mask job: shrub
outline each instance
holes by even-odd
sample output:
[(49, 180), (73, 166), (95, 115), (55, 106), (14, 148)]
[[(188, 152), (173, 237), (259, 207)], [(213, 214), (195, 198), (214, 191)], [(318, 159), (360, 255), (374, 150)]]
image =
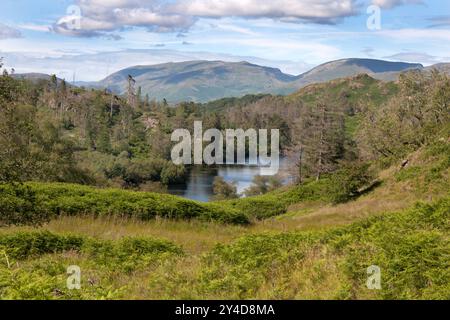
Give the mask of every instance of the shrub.
[(98, 189), (86, 186), (54, 183), (30, 183), (25, 186), (34, 196), (32, 206), (24, 206), (23, 203), (27, 200), (22, 193), (15, 193), (8, 185), (0, 189), (2, 195), (0, 203), (3, 203), (3, 207), (8, 208), (9, 215), (4, 217), (11, 224), (15, 223), (16, 219), (8, 220), (9, 217), (20, 217), (27, 208), (31, 207), (35, 210), (29, 212), (30, 219), (35, 219), (34, 215), (40, 216), (44, 211), (46, 216), (73, 215), (89, 214), (98, 215), (114, 215), (137, 218), (143, 220), (148, 220), (157, 217), (172, 219), (198, 219), (204, 221), (216, 221), (224, 223), (243, 224), (250, 223), (247, 215), (237, 210), (226, 210), (218, 206), (201, 203), (164, 194), (126, 191), (115, 189)]
[(174, 254), (179, 255), (183, 254), (183, 250), (169, 241), (150, 238), (125, 238), (117, 241), (93, 239), (88, 237), (73, 235), (63, 235), (52, 233), (48, 231), (38, 231), (34, 232), (19, 232), (11, 234), (0, 235), (0, 246), (10, 258), (21, 260), (41, 256), (47, 254), (61, 253), (67, 251), (75, 251), (86, 255), (98, 261), (102, 261), (106, 264), (115, 261), (125, 261), (131, 259), (139, 259), (144, 256), (166, 254)]
[(355, 163), (347, 165), (331, 176), (331, 198), (334, 203), (343, 203), (348, 201), (352, 199), (361, 194), (361, 189), (368, 186), (374, 179), (374, 175), (370, 172), (369, 168), (369, 164), (360, 163)]
[(271, 195), (263, 195), (265, 196), (252, 197), (233, 200), (222, 202), (226, 207), (232, 208), (243, 212), (247, 215), (260, 220), (280, 215), (286, 213), (287, 209), (287, 203), (281, 199)]
[(233, 183), (227, 183), (222, 177), (218, 176), (214, 178), (213, 187), (214, 200), (218, 200), (233, 199), (238, 198), (237, 189), (236, 185)]
[(0, 225), (38, 225), (49, 220), (50, 215), (47, 209), (39, 203), (33, 190), (28, 186), (16, 184), (11, 185), (4, 184), (0, 184)]
[(0, 236), (0, 247), (3, 247), (7, 255), (15, 259), (26, 259), (32, 257), (39, 256), (44, 254), (55, 253), (72, 250), (80, 250), (84, 241), (83, 237), (67, 235), (67, 236), (56, 235), (49, 232), (44, 231), (42, 232), (21, 232), (10, 234)]

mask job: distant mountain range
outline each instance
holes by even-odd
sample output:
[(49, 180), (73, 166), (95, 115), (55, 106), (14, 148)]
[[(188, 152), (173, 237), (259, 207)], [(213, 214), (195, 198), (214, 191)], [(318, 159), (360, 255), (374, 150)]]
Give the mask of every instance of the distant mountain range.
[(324, 82), (340, 78), (349, 77), (364, 73), (374, 78), (385, 81), (396, 80), (401, 72), (409, 70), (427, 70), (433, 67), (450, 74), (450, 64), (440, 64), (425, 68), (420, 64), (397, 62), (369, 59), (355, 59), (351, 58), (334, 61), (320, 65), (305, 73), (297, 76), (286, 74), (275, 68), (266, 67), (244, 62), (202, 61), (193, 61), (145, 66), (134, 66), (114, 73), (99, 82), (79, 82), (75, 85), (98, 88), (106, 88), (120, 94), (126, 93), (129, 74), (136, 80), (136, 88), (141, 86), (142, 96), (148, 94), (151, 99), (161, 100), (165, 99), (170, 102), (190, 101), (205, 102), (227, 97), (238, 97), (248, 94), (268, 93), (273, 94), (290, 94), (309, 84)]
[[(42, 80), (50, 81), (52, 76), (47, 74), (41, 73), (23, 73), (19, 74), (12, 74), (12, 77), (18, 79), (24, 79), (29, 80), (35, 82)], [(60, 83), (62, 80), (63, 79), (57, 78), (57, 82)]]

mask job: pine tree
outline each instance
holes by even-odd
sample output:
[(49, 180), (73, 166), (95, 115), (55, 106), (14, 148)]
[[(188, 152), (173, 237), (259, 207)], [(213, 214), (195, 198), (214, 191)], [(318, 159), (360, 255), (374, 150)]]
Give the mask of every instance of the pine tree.
[(343, 112), (339, 111), (333, 110), (324, 102), (319, 102), (315, 108), (307, 109), (300, 121), (300, 142), (298, 149), (300, 154), (299, 173), (315, 177), (318, 181), (323, 174), (331, 172), (336, 169), (339, 160), (343, 158), (344, 152), (345, 136), (344, 117)]
[(140, 106), (141, 106), (142, 100), (142, 90), (141, 86), (139, 86), (137, 92), (136, 97), (137, 105)]

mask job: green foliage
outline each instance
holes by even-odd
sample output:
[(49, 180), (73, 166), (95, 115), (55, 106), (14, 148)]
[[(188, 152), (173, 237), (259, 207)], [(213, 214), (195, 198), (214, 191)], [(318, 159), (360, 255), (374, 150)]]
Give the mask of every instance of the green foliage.
[(166, 185), (179, 183), (184, 182), (185, 174), (186, 176), (186, 171), (185, 167), (181, 166), (174, 165), (173, 163), (169, 162), (168, 161), (161, 171), (161, 182)]
[(406, 181), (414, 179), (418, 177), (422, 174), (422, 168), (417, 166), (413, 166), (415, 167), (409, 167), (402, 170), (398, 172), (395, 176), (396, 180), (399, 182)]
[(335, 298), (357, 298), (369, 294), (366, 284), (368, 267), (374, 265), (380, 266), (382, 274), (382, 290), (373, 292), (377, 298), (388, 299), (448, 299), (450, 295), (449, 279), (450, 275), (449, 261), (450, 243), (448, 237), (450, 226), (450, 198), (431, 204), (420, 204), (405, 212), (387, 214), (345, 227), (325, 232), (305, 233), (284, 233), (246, 236), (229, 245), (220, 245), (205, 257), (201, 285), (202, 291), (211, 294), (225, 292), (227, 297), (235, 299), (252, 298), (261, 287), (273, 282), (273, 274), (284, 274), (283, 278), (276, 278), (275, 287), (283, 289), (282, 279), (288, 278), (292, 268), (315, 251), (326, 253), (326, 258), (334, 261), (343, 290)]
[(50, 217), (49, 213), (39, 202), (36, 198), (35, 192), (28, 186), (14, 184), (10, 185), (0, 184), (0, 225), (37, 225), (47, 221)]
[(131, 272), (139, 268), (142, 268), (163, 259), (173, 256), (178, 256), (183, 254), (182, 249), (168, 241), (146, 238), (125, 238), (119, 241), (111, 241), (91, 239), (86, 239), (80, 252), (93, 259), (98, 263), (109, 269), (119, 269), (125, 272)]
[(72, 141), (63, 137), (60, 128), (56, 126), (48, 119), (43, 120), (39, 118), (39, 114), (32, 97), (34, 90), (30, 83), (3, 76), (0, 79), (0, 144), (3, 148), (0, 152), (0, 182), (21, 182), (31, 180), (70, 182), (79, 183), (88, 183), (92, 182), (88, 175), (77, 167), (73, 158), (75, 150)]
[(450, 98), (448, 92), (450, 85), (450, 79), (447, 75), (434, 72), (427, 74), (412, 72), (401, 75), (399, 82), (399, 92), (386, 103), (381, 106), (374, 105), (365, 112), (358, 136), (360, 148), (364, 156), (371, 159), (384, 158), (398, 159), (418, 149), (422, 146), (434, 140), (437, 134), (441, 132), (443, 126), (448, 126), (450, 119)]
[(281, 187), (282, 186), (282, 182), (281, 181), (278, 177), (274, 176), (255, 176), (252, 182), (252, 185), (245, 191), (245, 195), (247, 196), (251, 196), (262, 195), (275, 190)]
[(204, 259), (204, 266), (201, 278), (201, 284), (202, 290), (206, 291), (210, 294), (227, 292), (229, 297), (233, 299), (249, 299), (253, 297), (257, 288), (266, 281), (270, 281), (270, 271), (276, 269), (284, 264), (288, 264), (303, 257), (309, 246), (313, 244), (314, 236), (307, 234), (269, 234), (265, 235), (253, 235), (242, 238), (230, 245), (219, 245), (210, 253)]
[(217, 202), (225, 208), (236, 209), (244, 213), (249, 216), (259, 220), (281, 215), (286, 213), (289, 206), (296, 203), (309, 201), (316, 202), (332, 202), (337, 193), (342, 192), (334, 188), (333, 184), (332, 175), (329, 176), (325, 176), (320, 180), (310, 180), (298, 185), (292, 186), (286, 189), (277, 189), (263, 195), (219, 202)]
[(79, 251), (83, 244), (84, 240), (82, 237), (69, 235), (65, 236), (61, 235), (57, 235), (46, 231), (42, 232), (19, 232), (11, 234), (1, 235), (0, 238), (0, 248), (4, 248), (4, 253), (10, 258), (22, 260), (46, 254), (50, 254), (73, 250)]
[(218, 176), (214, 178), (213, 186), (214, 200), (222, 200), (238, 198), (237, 191), (237, 187), (232, 183), (227, 183), (222, 177)]
[(177, 246), (168, 241), (149, 238), (124, 238), (119, 241), (102, 240), (73, 235), (62, 235), (56, 234), (46, 231), (38, 231), (34, 232), (18, 232), (10, 234), (0, 235), (0, 246), (9, 258), (20, 260), (38, 257), (47, 254), (61, 253), (67, 251), (74, 251), (85, 254), (99, 262), (106, 264), (110, 263), (115, 260), (117, 262), (124, 262), (127, 260), (138, 260), (147, 255), (160, 255), (166, 253), (179, 255), (184, 252)]
[(344, 203), (354, 198), (362, 193), (364, 187), (368, 187), (375, 178), (374, 174), (369, 171), (369, 164), (361, 163), (350, 163), (342, 168), (331, 176), (331, 191), (330, 195), (332, 199), (333, 203)]
[(236, 209), (244, 213), (249, 216), (260, 220), (265, 219), (276, 216), (286, 213), (287, 209), (287, 202), (282, 199), (276, 197), (272, 195), (266, 195), (262, 196), (243, 198), (235, 200), (231, 200), (220, 202), (225, 208)]
[(325, 176), (319, 180), (309, 180), (297, 186), (296, 186), (285, 192), (282, 198), (289, 204), (299, 203), (300, 202), (309, 201), (330, 202), (332, 199), (330, 191), (332, 187), (332, 181), (329, 176)]
[[(188, 279), (181, 276), (192, 272), (173, 269), (184, 261), (191, 261), (179, 247), (167, 241), (148, 238), (127, 238), (116, 240), (101, 240), (82, 236), (57, 234), (46, 232), (19, 232), (0, 235), (0, 295), (5, 299), (110, 299), (128, 297), (126, 292), (138, 285), (129, 280), (138, 275), (148, 272), (158, 277), (149, 283), (152, 293), (157, 279), (163, 286), (154, 296), (167, 296), (175, 288), (188, 292), (190, 298), (223, 297), (229, 299), (253, 299), (262, 295), (278, 299), (301, 298), (304, 291), (330, 287), (329, 280), (333, 279), (336, 290), (331, 292), (321, 292), (324, 296), (337, 299), (448, 299), (450, 295), (449, 279), (450, 275), (449, 261), (450, 243), (447, 235), (450, 230), (450, 197), (431, 204), (419, 204), (410, 209), (395, 213), (387, 213), (344, 227), (325, 231), (253, 234), (242, 237), (230, 244), (219, 244), (200, 259), (194, 275)], [(68, 291), (65, 283), (67, 265), (81, 265), (83, 278), (82, 290)], [(381, 270), (381, 290), (368, 290), (366, 286), (368, 266), (377, 265)], [(311, 288), (305, 288), (305, 282), (299, 283), (299, 276), (309, 276), (308, 282)], [(143, 289), (140, 282), (138, 291)]]
[[(157, 217), (169, 219), (199, 219), (205, 221), (215, 221), (226, 223), (247, 224), (249, 218), (243, 213), (236, 210), (228, 210), (212, 204), (203, 204), (169, 195), (141, 192), (136, 192), (113, 189), (97, 189), (79, 185), (30, 183), (25, 186), (35, 194), (34, 203), (44, 212), (51, 216), (92, 214), (97, 215), (114, 215), (126, 217), (132, 217), (143, 220), (148, 220)], [(5, 204), (11, 215), (19, 215), (26, 207), (22, 206), (25, 200), (22, 193), (15, 193), (10, 186), (5, 185), (0, 187), (1, 199), (7, 196)], [(34, 219), (32, 210), (29, 219)]]
[[(126, 238), (116, 241), (94, 239), (82, 236), (68, 235), (61, 235), (48, 232), (19, 232), (11, 234), (0, 235), (0, 296), (4, 299), (113, 299), (121, 296), (124, 289), (110, 283), (115, 274), (130, 274), (139, 269), (144, 270), (157, 265), (166, 260), (184, 255), (182, 249), (168, 241), (149, 238)], [(67, 276), (67, 267), (75, 263), (80, 265), (83, 280), (81, 290), (68, 290), (66, 284)], [(20, 262), (22, 268), (16, 267), (16, 262)], [(66, 257), (69, 253), (71, 258)]]
[(447, 283), (450, 276), (448, 260), (448, 252), (450, 252), (450, 243), (447, 236), (450, 229), (450, 199), (446, 198), (433, 204), (419, 204), (414, 208), (400, 213), (387, 215), (354, 225), (348, 228), (335, 232), (330, 240), (334, 248), (346, 257), (342, 267), (344, 272), (352, 282), (356, 283), (360, 291), (364, 284), (364, 280), (368, 277), (364, 270), (371, 265), (376, 265), (380, 267), (382, 272), (382, 289), (379, 293), (379, 298), (390, 299), (447, 299), (450, 295), (450, 288)]

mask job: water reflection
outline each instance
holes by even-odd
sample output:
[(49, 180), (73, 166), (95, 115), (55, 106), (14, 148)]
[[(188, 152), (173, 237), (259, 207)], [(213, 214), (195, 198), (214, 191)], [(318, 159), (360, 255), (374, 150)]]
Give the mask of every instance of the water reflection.
[[(221, 166), (217, 167), (199, 166), (194, 166), (190, 171), (186, 184), (182, 185), (173, 185), (169, 187), (169, 192), (172, 194), (190, 199), (204, 202), (208, 202), (213, 195), (213, 186), (214, 178), (218, 176), (222, 177), (226, 182), (230, 183), (235, 182), (237, 187), (237, 192), (242, 193), (251, 186), (254, 177), (261, 174), (260, 166)], [(282, 158), (280, 162), (282, 171), (287, 165), (287, 161)], [(286, 182), (290, 179), (285, 179)]]

